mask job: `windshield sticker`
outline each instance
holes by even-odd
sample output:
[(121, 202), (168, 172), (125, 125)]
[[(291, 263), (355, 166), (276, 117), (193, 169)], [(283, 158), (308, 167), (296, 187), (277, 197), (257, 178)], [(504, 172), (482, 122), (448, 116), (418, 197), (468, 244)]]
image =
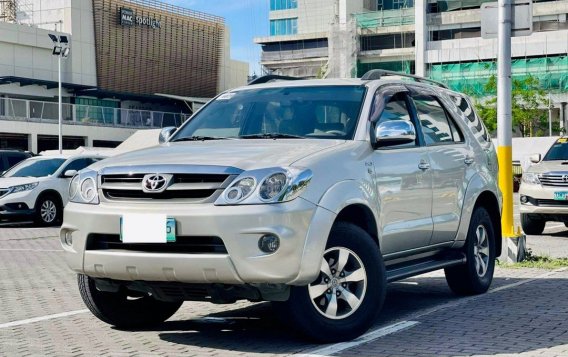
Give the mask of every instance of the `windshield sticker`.
[(561, 138), (557, 140), (557, 143), (564, 143), (568, 142), (568, 138)]
[(232, 93), (225, 93), (221, 95), (216, 99), (218, 100), (230, 100), (233, 96), (234, 98), (235, 93), (234, 92)]

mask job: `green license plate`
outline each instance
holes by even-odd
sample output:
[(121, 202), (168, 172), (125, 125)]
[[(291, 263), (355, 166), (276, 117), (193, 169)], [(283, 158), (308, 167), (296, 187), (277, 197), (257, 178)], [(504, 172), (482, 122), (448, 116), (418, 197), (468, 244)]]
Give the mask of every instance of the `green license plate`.
[(554, 200), (568, 200), (568, 193), (567, 191), (564, 191), (560, 192), (554, 192)]
[(169, 218), (167, 219), (166, 228), (167, 238), (167, 242), (175, 242), (176, 240), (176, 222), (174, 218)]

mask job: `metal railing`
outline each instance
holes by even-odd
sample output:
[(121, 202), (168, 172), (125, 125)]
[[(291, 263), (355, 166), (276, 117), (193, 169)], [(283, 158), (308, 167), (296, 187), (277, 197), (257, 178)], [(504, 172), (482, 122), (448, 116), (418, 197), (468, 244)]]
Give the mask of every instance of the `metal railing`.
[[(62, 116), (64, 124), (92, 125), (116, 127), (151, 128), (160, 128), (168, 126), (180, 126), (189, 116), (189, 114), (158, 111), (129, 109), (73, 104), (64, 103), (62, 106)], [(53, 123), (58, 121), (58, 106), (57, 102), (50, 102), (9, 98), (0, 98), (0, 119), (4, 119), (22, 121), (45, 122)]]

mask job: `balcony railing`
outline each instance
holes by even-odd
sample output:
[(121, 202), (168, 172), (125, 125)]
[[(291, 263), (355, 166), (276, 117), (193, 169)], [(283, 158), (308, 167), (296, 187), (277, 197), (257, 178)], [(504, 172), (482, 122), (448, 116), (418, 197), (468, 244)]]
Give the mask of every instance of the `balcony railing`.
[(363, 30), (372, 30), (384, 27), (408, 25), (414, 25), (415, 19), (414, 8), (404, 8), (404, 9), (376, 11), (356, 14), (353, 15), (359, 28)]
[[(136, 128), (160, 128), (168, 126), (179, 126), (190, 116), (184, 113), (178, 113), (158, 111), (116, 108), (74, 104), (62, 103), (62, 118), (64, 124), (92, 125), (101, 126)], [(0, 119), (23, 121), (54, 123), (58, 122), (58, 103), (31, 100), (8, 98), (0, 98)]]

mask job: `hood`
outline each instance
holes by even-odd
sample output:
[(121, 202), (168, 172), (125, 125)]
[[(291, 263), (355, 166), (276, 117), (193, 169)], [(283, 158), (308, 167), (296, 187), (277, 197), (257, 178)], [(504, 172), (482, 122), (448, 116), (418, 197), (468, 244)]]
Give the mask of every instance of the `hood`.
[(555, 160), (553, 161), (542, 161), (537, 164), (532, 164), (527, 170), (527, 172), (537, 173), (554, 172), (568, 172), (568, 164), (562, 164), (568, 162), (568, 161), (564, 160)]
[(345, 140), (307, 139), (251, 139), (249, 140), (227, 140), (205, 141), (170, 143), (159, 146), (127, 153), (104, 160), (91, 166), (95, 170), (99, 170), (104, 167), (149, 165), (156, 164), (175, 164), (221, 166), (230, 166), (245, 170), (289, 165), (296, 161), (328, 148), (344, 144)]
[(42, 181), (42, 178), (28, 177), (10, 177), (6, 178), (0, 177), (0, 188), (6, 188), (14, 186), (20, 185), (37, 182)]

